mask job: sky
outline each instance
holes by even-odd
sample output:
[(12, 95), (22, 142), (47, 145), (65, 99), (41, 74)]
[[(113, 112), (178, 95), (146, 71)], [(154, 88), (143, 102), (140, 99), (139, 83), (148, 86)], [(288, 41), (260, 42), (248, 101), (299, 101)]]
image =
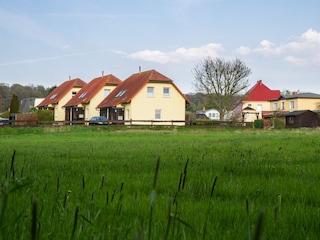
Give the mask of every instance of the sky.
[(145, 71), (153, 69), (172, 79), (183, 93), (195, 93), (193, 69), (208, 57), (218, 57), (230, 61), (239, 58), (251, 69), (252, 74), (248, 76), (250, 89), (259, 79), (272, 90), (283, 90), (320, 93), (320, 19), (319, 14), (320, 0), (141, 0), (32, 0), (18, 0), (10, 1), (0, 0), (0, 84), (42, 85), (46, 87), (58, 86), (69, 79), (79, 78), (87, 82), (102, 75), (112, 74), (123, 80), (140, 70)]

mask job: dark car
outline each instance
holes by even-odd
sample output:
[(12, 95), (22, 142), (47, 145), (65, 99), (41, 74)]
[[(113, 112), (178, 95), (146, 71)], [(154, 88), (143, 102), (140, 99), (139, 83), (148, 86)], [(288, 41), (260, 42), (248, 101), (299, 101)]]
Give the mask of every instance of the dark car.
[(105, 116), (96, 116), (92, 117), (89, 121), (89, 125), (110, 125), (113, 123), (109, 121), (108, 120)]

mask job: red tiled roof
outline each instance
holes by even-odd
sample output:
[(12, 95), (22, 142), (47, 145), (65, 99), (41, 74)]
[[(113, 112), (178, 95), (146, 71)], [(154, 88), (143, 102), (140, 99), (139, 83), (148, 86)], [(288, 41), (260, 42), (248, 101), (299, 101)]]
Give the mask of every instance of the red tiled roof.
[(39, 107), (43, 107), (47, 106), (51, 104), (58, 104), (62, 97), (64, 97), (72, 88), (77, 87), (81, 88), (88, 84), (79, 78), (75, 78), (77, 79), (74, 79), (66, 81), (52, 91), (38, 106)]
[(91, 81), (85, 86), (73, 97), (65, 104), (65, 108), (66, 107), (76, 106), (81, 103), (88, 104), (93, 97), (105, 86), (109, 85), (110, 86), (114, 86), (119, 85), (122, 81), (118, 78), (111, 74), (109, 75), (98, 77), (96, 78)]
[(270, 90), (267, 86), (262, 83), (262, 80), (259, 80), (247, 93), (247, 98), (246, 96), (245, 101), (266, 101), (280, 97), (280, 90)]
[(183, 97), (184, 97), (188, 103), (189, 101), (181, 92), (175, 85), (172, 80), (158, 72), (154, 70), (148, 70), (150, 71), (141, 72), (134, 74), (129, 77), (124, 81), (105, 98), (97, 107), (99, 108), (116, 106), (121, 103), (129, 103), (140, 90), (149, 82), (166, 82), (172, 84)]

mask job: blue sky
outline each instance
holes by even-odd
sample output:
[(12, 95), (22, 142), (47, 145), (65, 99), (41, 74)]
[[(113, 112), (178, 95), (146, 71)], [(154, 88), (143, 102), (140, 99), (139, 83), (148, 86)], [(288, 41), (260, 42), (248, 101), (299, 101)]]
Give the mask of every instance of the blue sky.
[(249, 80), (251, 86), (261, 79), (271, 89), (320, 93), (320, 20), (319, 16), (320, 0), (295, 1), (289, 0), (128, 0), (105, 0), (14, 0), (16, 1), (0, 1), (0, 83), (28, 85), (43, 85), (47, 87), (59, 85), (70, 78), (80, 78), (87, 82), (101, 75), (103, 70), (105, 74), (112, 74), (123, 80), (137, 72), (140, 65), (143, 71), (154, 69), (171, 78), (184, 93), (194, 92), (192, 69), (207, 57), (220, 57), (231, 60), (237, 57), (244, 61), (252, 71)]

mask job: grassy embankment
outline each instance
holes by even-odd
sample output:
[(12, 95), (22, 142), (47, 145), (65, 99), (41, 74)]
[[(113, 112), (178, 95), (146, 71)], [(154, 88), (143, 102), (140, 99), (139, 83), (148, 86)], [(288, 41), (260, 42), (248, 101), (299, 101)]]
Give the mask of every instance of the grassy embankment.
[[(262, 236), (266, 239), (317, 239), (320, 227), (320, 192), (318, 188), (320, 176), (320, 145), (319, 130), (289, 130), (277, 131), (255, 130), (198, 130), (194, 131), (185, 129), (152, 131), (147, 130), (129, 131), (116, 131), (106, 127), (67, 127), (63, 128), (0, 128), (0, 177), (2, 189), (1, 194), (0, 239), (169, 239), (257, 239)], [(159, 168), (155, 167), (159, 158)]]

